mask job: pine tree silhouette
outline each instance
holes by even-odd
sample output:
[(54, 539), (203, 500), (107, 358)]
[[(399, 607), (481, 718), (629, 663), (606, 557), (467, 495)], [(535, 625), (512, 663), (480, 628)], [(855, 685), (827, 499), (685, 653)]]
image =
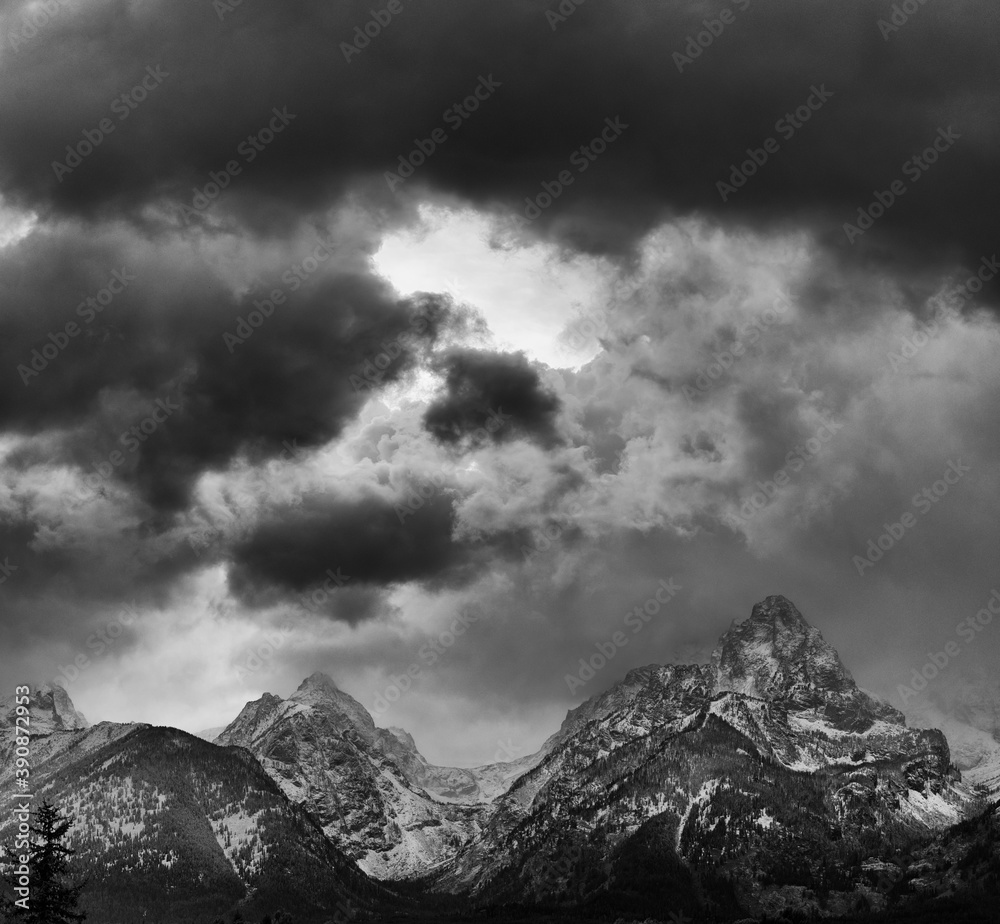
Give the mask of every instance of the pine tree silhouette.
[(28, 849), (30, 876), (30, 896), (27, 910), (9, 901), (4, 910), (13, 924), (79, 924), (85, 920), (86, 913), (78, 910), (79, 897), (86, 883), (69, 883), (69, 858), (76, 852), (64, 845), (64, 840), (73, 823), (69, 817), (61, 815), (57, 808), (45, 800), (35, 813), (35, 824), (29, 828), (33, 837)]

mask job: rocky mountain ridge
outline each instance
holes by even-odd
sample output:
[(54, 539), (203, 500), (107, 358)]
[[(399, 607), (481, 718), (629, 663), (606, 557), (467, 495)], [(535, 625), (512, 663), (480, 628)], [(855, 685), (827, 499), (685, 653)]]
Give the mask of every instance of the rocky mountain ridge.
[(291, 801), (305, 805), (321, 823), (327, 836), (357, 861), (364, 871), (378, 878), (398, 879), (421, 875), (453, 856), (457, 849), (478, 834), (491, 802), (506, 790), (509, 778), (530, 767), (530, 761), (472, 769), (438, 767), (428, 763), (418, 750), (411, 736), (399, 729), (378, 729), (369, 713), (325, 674), (314, 673), (286, 700), (269, 693), (249, 704), (215, 740), (218, 745), (244, 747), (254, 755)]
[(652, 837), (667, 861), (693, 877), (684, 888), (692, 913), (722, 913), (707, 900), (713, 875), (724, 868), (733, 886), (728, 899), (756, 914), (793, 910), (821, 914), (817, 901), (799, 895), (811, 882), (839, 886), (843, 908), (864, 884), (863, 857), (879, 854), (878, 831), (890, 831), (901, 839), (929, 837), (961, 820), (976, 804), (976, 794), (960, 780), (941, 732), (908, 728), (900, 712), (859, 690), (837, 654), (786, 598), (770, 596), (722, 636), (709, 665), (650, 666), (631, 671), (620, 685), (595, 696), (570, 713), (538, 764), (519, 778), (498, 802), (481, 837), (463, 848), (439, 874), (437, 889), (466, 890), (485, 904), (524, 899), (585, 903), (630, 887), (635, 852)]
[[(242, 749), (217, 747), (178, 729), (102, 723), (85, 729), (54, 730), (32, 742), (32, 804), (48, 798), (74, 820), (69, 839), (75, 872), (88, 880), (82, 903), (91, 921), (144, 920), (151, 924), (211, 921), (237, 907), (255, 919), (280, 907), (308, 921), (326, 920), (334, 908), (349, 908), (352, 916), (365, 909), (394, 906), (395, 897), (366, 876), (328, 840), (310, 813), (288, 801), (256, 761)], [(0, 841), (11, 842), (13, 793), (12, 768), (5, 764), (0, 770)]]
[[(859, 689), (834, 650), (788, 599), (770, 596), (722, 635), (709, 663), (636, 667), (618, 684), (575, 707), (535, 755), (475, 769), (437, 767), (425, 760), (408, 732), (377, 727), (368, 711), (324, 674), (313, 674), (287, 699), (268, 693), (249, 703), (212, 744), (173, 729), (103, 723), (90, 728), (62, 690), (41, 690), (32, 697), (34, 778), (41, 791), (69, 804), (83, 821), (78, 836), (95, 871), (108, 857), (141, 875), (142, 888), (166, 901), (181, 880), (174, 873), (204, 865), (231, 907), (262, 908), (261, 896), (303, 909), (304, 919), (345, 899), (360, 908), (462, 898), (464, 908), (543, 904), (569, 914), (576, 908), (646, 916), (658, 907), (707, 918), (850, 914), (859, 903), (877, 911), (896, 899), (900, 881), (924, 883), (927, 864), (934, 867), (933, 894), (953, 894), (968, 863), (989, 882), (996, 824), (983, 821), (952, 841), (950, 832), (986, 805), (979, 783), (1000, 784), (1000, 763), (978, 738), (960, 748), (977, 761), (964, 781), (941, 731), (908, 727), (901, 713)], [(309, 869), (307, 891), (282, 893), (283, 867)], [(0, 785), (10, 792), (13, 771), (6, 732), (0, 736)], [(102, 893), (105, 913), (120, 882), (111, 877)], [(208, 894), (194, 890), (187, 898), (208, 908)], [(390, 880), (420, 880), (406, 885), (403, 899)], [(986, 831), (988, 847), (975, 846), (976, 831)], [(171, 767), (179, 759), (190, 771), (178, 776)], [(114, 805), (113, 820), (102, 817), (101, 806)]]

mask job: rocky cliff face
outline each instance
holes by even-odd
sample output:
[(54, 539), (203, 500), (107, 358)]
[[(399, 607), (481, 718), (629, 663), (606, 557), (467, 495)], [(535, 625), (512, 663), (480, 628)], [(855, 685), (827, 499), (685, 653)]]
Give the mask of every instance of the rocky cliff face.
[[(269, 693), (248, 704), (212, 744), (172, 729), (104, 723), (90, 728), (63, 691), (44, 689), (32, 696), (34, 783), (72, 808), (81, 820), (78, 845), (95, 871), (114, 865), (100, 893), (108, 915), (137, 912), (142, 902), (115, 906), (113, 896), (137, 885), (154, 905), (180, 894), (204, 909), (222, 907), (212, 895), (243, 903), (281, 897), (286, 868), (307, 870), (308, 886), (288, 894), (287, 901), (320, 915), (342, 900), (399, 908), (399, 899), (368, 879), (424, 878), (432, 892), (461, 894), (470, 906), (535, 903), (648, 915), (659, 909), (722, 920), (784, 914), (839, 915), (895, 900), (903, 882), (949, 895), (972, 863), (983, 882), (993, 881), (997, 852), (995, 816), (956, 830), (963, 818), (982, 809), (982, 793), (961, 780), (941, 731), (908, 727), (901, 713), (860, 690), (834, 650), (786, 598), (769, 596), (722, 636), (708, 665), (652, 665), (630, 671), (622, 682), (577, 706), (534, 756), (474, 769), (437, 767), (427, 762), (405, 730), (377, 728), (368, 712), (324, 674), (313, 674), (287, 700)], [(971, 780), (998, 787), (1000, 761), (976, 742), (960, 746), (977, 760)], [(8, 731), (0, 741), (0, 792), (13, 793)], [(208, 871), (191, 889), (186, 875), (196, 868)]]
[[(515, 869), (530, 871), (540, 845), (568, 837), (567, 820), (585, 804), (600, 812), (611, 845), (656, 817), (674, 819), (696, 842), (701, 818), (711, 816), (713, 800), (725, 800), (734, 778), (754, 775), (764, 764), (778, 774), (812, 775), (830, 785), (823, 814), (834, 828), (846, 817), (891, 820), (915, 830), (932, 830), (960, 819), (968, 793), (955, 785), (947, 743), (938, 731), (909, 729), (899, 711), (860, 690), (835, 651), (787, 598), (774, 595), (757, 604), (746, 621), (736, 623), (722, 636), (708, 665), (654, 665), (630, 671), (623, 682), (574, 708), (537, 754), (511, 764), (467, 770), (428, 765), (405, 730), (377, 728), (367, 711), (323, 674), (312, 675), (287, 701), (269, 694), (248, 705), (217, 741), (250, 749), (289, 798), (310, 808), (330, 838), (373, 876), (392, 879), (437, 873), (441, 890), (469, 890), (487, 895)], [(721, 737), (733, 744), (730, 752), (711, 762), (717, 776), (701, 774), (699, 750)], [(622, 800), (620, 773), (660, 781)], [(683, 754), (690, 787), (679, 787), (666, 770)], [(526, 894), (541, 897), (546, 887), (533, 881)], [(525, 898), (517, 886), (505, 898)]]
[(269, 693), (249, 704), (215, 741), (221, 745), (238, 745), (250, 751), (291, 800), (307, 807), (319, 821), (328, 837), (374, 877), (397, 879), (423, 874), (454, 856), (458, 849), (478, 834), (492, 799), (505, 789), (505, 774), (487, 766), (480, 771), (432, 766), (418, 751), (412, 737), (399, 729), (377, 729), (370, 714), (324, 674), (313, 674), (286, 701)]
[[(393, 898), (369, 879), (327, 839), (307, 810), (288, 801), (252, 756), (241, 750), (218, 747), (177, 729), (105, 723), (83, 730), (52, 732), (32, 754), (32, 789), (36, 806), (45, 797), (75, 819), (69, 835), (74, 873), (87, 881), (82, 904), (92, 922), (143, 920), (151, 924), (213, 920), (239, 907), (250, 921), (281, 908), (302, 922), (328, 921), (338, 910), (346, 921), (373, 908), (393, 907)], [(11, 843), (13, 787), (0, 771), (0, 841)]]
[(905, 720), (901, 712), (859, 690), (835, 649), (824, 640), (819, 630), (809, 625), (791, 601), (781, 596), (771, 596), (754, 606), (750, 618), (733, 626), (720, 640), (712, 656), (714, 692), (729, 691), (752, 697), (783, 702), (793, 709), (816, 710), (835, 726), (862, 732), (880, 719), (897, 725)]
[(971, 668), (967, 673), (951, 671), (928, 691), (929, 695), (908, 702), (908, 713), (913, 723), (920, 727), (941, 729), (947, 737), (953, 759), (966, 781), (982, 786), (994, 796), (1000, 795), (1000, 686), (994, 675), (983, 669)]
[[(633, 872), (638, 858), (653, 852), (661, 869), (673, 869), (670, 902), (698, 914), (727, 914), (715, 900), (759, 915), (789, 909), (820, 911), (817, 900), (802, 895), (817, 886), (842, 893), (840, 911), (847, 912), (866, 875), (858, 858), (883, 850), (883, 840), (926, 837), (960, 820), (972, 803), (972, 792), (958, 782), (943, 734), (908, 728), (900, 712), (859, 690), (837, 654), (786, 598), (770, 596), (721, 638), (709, 665), (653, 666), (631, 671), (622, 683), (572, 710), (558, 733), (547, 742), (544, 757), (499, 800), (482, 834), (441, 872), (438, 889), (467, 890), (484, 902), (548, 900), (583, 903), (603, 901), (600, 896), (651, 887)], [(726, 889), (709, 887), (719, 869), (727, 869)]]
[[(31, 691), (30, 697), (30, 731), (33, 736), (48, 735), (57, 731), (73, 731), (85, 729), (89, 726), (86, 718), (74, 706), (65, 690), (60, 686), (44, 685)], [(16, 704), (14, 697), (8, 697), (0, 702), (0, 716), (3, 716), (3, 725), (5, 729), (13, 727)]]

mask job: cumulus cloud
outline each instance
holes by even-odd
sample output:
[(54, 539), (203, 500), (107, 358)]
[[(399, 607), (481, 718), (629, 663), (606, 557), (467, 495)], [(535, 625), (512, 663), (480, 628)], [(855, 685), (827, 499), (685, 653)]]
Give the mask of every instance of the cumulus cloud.
[[(994, 247), (989, 218), (997, 63), (986, 40), (993, 11), (984, 0), (953, 9), (924, 8), (887, 42), (877, 23), (892, 12), (861, 0), (796, 6), (774, 0), (744, 5), (720, 38), (686, 65), (681, 57), (704, 25), (705, 10), (697, 5), (632, 4), (584, 7), (553, 31), (542, 0), (477, 9), (455, 0), (411, 7), (354, 59), (330, 52), (370, 18), (364, 3), (247, 6), (219, 20), (210, 6), (97, 0), (58, 18), (20, 53), (3, 57), (0, 114), (8, 130), (0, 147), (0, 175), (11, 201), (42, 211), (91, 216), (115, 212), (152, 219), (151, 202), (172, 215), (233, 161), (240, 169), (218, 200), (219, 209), (261, 229), (285, 226), (303, 212), (326, 207), (349, 190), (364, 188), (381, 207), (398, 214), (400, 198), (389, 191), (382, 175), (438, 127), (448, 136), (404, 188), (458, 196), (481, 207), (521, 211), (564, 169), (575, 178), (563, 197), (531, 226), (581, 247), (621, 253), (666, 216), (696, 212), (755, 227), (809, 225), (836, 250), (919, 267), (925, 262), (974, 264)], [(899, 178), (908, 190), (860, 241), (850, 245), (842, 227)], [(716, 186), (771, 137), (779, 147), (739, 191), (724, 202)], [(950, 125), (962, 137), (930, 170), (903, 168)], [(113, 130), (66, 176), (53, 170), (103, 122)], [(580, 153), (600, 132), (608, 116), (629, 126), (603, 155)], [(470, 102), (468, 118), (444, 118), (450, 108), (464, 103), (487, 73), (499, 84), (486, 103)], [(831, 94), (821, 109), (795, 119), (818, 85)], [(275, 107), (294, 116), (280, 132), (268, 134)], [(168, 73), (152, 91), (141, 88), (150, 66)], [(422, 75), (401, 93), (398, 74)], [(26, 9), (15, 5), (6, 15), (13, 25)]]
[[(371, 14), (364, 3), (243, 4), (220, 19), (211, 5), (98, 0), (65, 8), (18, 51), (0, 56), (0, 194), (0, 557), (5, 671), (23, 662), (46, 674), (131, 601), (146, 615), (120, 637), (114, 664), (136, 678), (171, 622), (233, 650), (280, 615), (293, 616), (297, 639), (276, 655), (276, 675), (288, 678), (318, 652), (368, 695), (461, 606), (477, 605), (492, 616), (423, 686), (430, 701), (466, 710), (475, 690), (508, 696), (510, 715), (572, 704), (559, 673), (665, 577), (676, 577), (685, 591), (613, 669), (704, 650), (729, 620), (769, 593), (786, 592), (872, 678), (889, 677), (990, 590), (996, 535), (997, 376), (994, 266), (996, 64), (985, 0), (947, 9), (926, 5), (886, 41), (880, 4), (755, 0), (695, 55), (706, 12), (698, 4), (585, 4), (555, 29), (542, 0), (479, 7), (456, 0), (411, 5), (350, 61), (336, 51)], [(441, 292), (398, 293), (371, 259), (389, 234), (419, 239), (426, 208), (462, 210), (487, 226), (499, 278), (505, 254), (528, 244), (608, 297), (562, 333), (565, 343), (586, 342), (594, 358), (575, 368), (549, 368), (522, 345), (493, 342), (487, 316)], [(854, 560), (956, 458), (970, 469), (873, 568), (859, 572)], [(391, 191), (384, 177), (439, 127), (446, 137)], [(0, 12), (0, 31), (18, 30), (29, 5), (17, 1)], [(882, 210), (858, 236), (843, 229), (871, 205)], [(546, 304), (518, 304), (517, 319), (546, 312)], [(608, 119), (622, 131), (595, 144)]]
[(425, 426), (442, 443), (457, 444), (467, 437), (475, 444), (490, 439), (503, 443), (524, 435), (541, 443), (550, 446), (559, 441), (554, 424), (559, 408), (558, 398), (544, 387), (537, 370), (533, 369), (524, 356), (499, 354), (481, 350), (456, 350), (445, 354), (438, 362), (438, 367), (444, 374), (444, 395), (432, 402), (424, 415)]

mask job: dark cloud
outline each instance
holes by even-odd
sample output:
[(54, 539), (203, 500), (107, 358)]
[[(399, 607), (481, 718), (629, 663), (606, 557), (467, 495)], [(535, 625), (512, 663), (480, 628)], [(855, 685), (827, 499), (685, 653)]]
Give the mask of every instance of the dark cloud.
[(598, 474), (612, 473), (618, 470), (622, 454), (626, 447), (626, 443), (616, 429), (621, 423), (620, 414), (614, 409), (602, 403), (598, 397), (592, 397), (593, 402), (586, 407), (581, 417), (581, 422), (587, 443), (594, 457)]
[[(552, 0), (410, 2), (348, 63), (340, 49), (371, 16), (371, 2), (246, 1), (220, 19), (210, 0), (96, 0), (59, 14), (24, 47), (0, 57), (0, 190), (6, 204), (36, 210), (39, 228), (0, 253), (0, 548), (4, 670), (52, 670), (131, 599), (151, 620), (129, 629), (109, 655), (134, 655), (135, 689), (150, 687), (145, 668), (181, 656), (156, 649), (155, 612), (211, 628), (213, 619), (273, 619), (269, 606), (291, 603), (359, 629), (329, 639), (346, 671), (403, 670), (415, 652), (377, 619), (398, 587), (442, 610), (463, 594), (492, 615), (434, 678), (450, 705), (495, 693), (536, 716), (545, 704), (569, 705), (564, 675), (667, 577), (678, 578), (684, 592), (585, 692), (597, 691), (637, 664), (685, 657), (768, 594), (787, 593), (869, 682), (886, 694), (992, 592), (995, 574), (997, 394), (991, 323), (969, 315), (897, 372), (886, 357), (917, 329), (897, 309), (924, 316), (940, 274), (994, 255), (996, 205), (997, 11), (984, 0), (919, 8), (896, 33), (879, 34), (892, 0), (727, 0), (723, 4), (585, 3), (552, 29)], [(399, 297), (367, 262), (388, 230), (416, 220), (418, 204), (440, 202), (511, 218), (542, 194), (552, 197), (522, 232), (618, 259), (626, 269), (644, 269), (634, 245), (662, 220), (691, 215), (655, 237), (665, 268), (612, 304), (598, 357), (577, 373), (543, 370), (521, 355), (469, 349), (478, 321), (442, 296)], [(859, 575), (852, 561), (956, 455), (970, 456), (973, 472), (871, 571)], [(705, 371), (737, 339), (771, 281), (784, 281), (793, 308), (717, 380)], [(338, 224), (331, 259), (292, 293), (283, 272), (305, 258), (328, 219)], [(907, 191), (852, 244), (843, 227), (896, 180)], [(384, 176), (438, 128), (447, 136), (393, 193)], [(796, 469), (787, 457), (815, 436), (822, 408), (846, 427)], [(443, 387), (426, 408), (409, 393), (372, 396), (428, 371), (440, 373)], [(724, 202), (717, 185), (771, 137), (779, 145)], [(732, 512), (789, 465), (788, 488), (745, 522)], [(736, 12), (718, 36), (680, 69), (677, 58), (725, 7)], [(302, 635), (282, 653), (297, 670), (316, 654), (313, 619), (301, 613)], [(958, 134), (925, 173), (903, 166), (949, 129)], [(819, 93), (832, 93), (786, 138), (778, 123)], [(98, 312), (89, 303), (118, 273), (135, 278)], [(260, 463), (292, 455), (303, 463), (269, 477)], [(208, 553), (185, 542), (195, 524), (213, 537)], [(971, 658), (995, 656), (999, 635), (984, 636)], [(604, 152), (591, 161), (583, 147), (607, 128)], [(7, 33), (25, 7), (17, 0), (0, 14)], [(94, 147), (66, 172), (67, 147)], [(510, 418), (489, 430), (490, 410)], [(272, 289), (288, 297), (269, 312)]]
[(550, 448), (559, 441), (554, 421), (560, 408), (560, 400), (543, 385), (538, 372), (523, 354), (508, 354), (477, 350), (462, 349), (449, 352), (435, 364), (445, 375), (445, 394), (430, 405), (424, 416), (425, 428), (442, 443), (457, 444), (468, 438), (474, 446), (488, 441), (503, 442), (520, 437), (527, 437)]
[[(664, 215), (696, 211), (734, 223), (808, 226), (841, 253), (919, 265), (975, 264), (995, 248), (996, 183), (997, 10), (985, 0), (955, 6), (923, 6), (896, 31), (884, 35), (877, 22), (893, 15), (889, 2), (826, 0), (805, 6), (769, 0), (729, 4), (733, 20), (687, 64), (680, 57), (716, 14), (697, 4), (586, 4), (553, 30), (543, 0), (482, 6), (455, 0), (409, 4), (349, 63), (340, 48), (371, 15), (368, 3), (245, 4), (220, 20), (210, 4), (161, 2), (139, 8), (125, 0), (101, 0), (57, 22), (0, 64), (0, 181), (7, 197), (40, 210), (89, 215), (126, 211), (138, 216), (150, 201), (185, 204), (232, 160), (241, 167), (218, 201), (269, 234), (350, 190), (369, 189), (375, 204), (392, 212), (400, 206), (382, 176), (438, 127), (448, 136), (402, 188), (424, 187), (518, 213), (565, 169), (574, 180), (530, 226), (595, 251), (622, 252)], [(898, 178), (907, 192), (852, 246), (841, 227)], [(57, 179), (52, 164), (105, 118), (115, 129), (69, 174)], [(770, 137), (779, 147), (725, 203), (716, 185)], [(908, 176), (903, 166), (950, 126), (961, 136), (929, 170)], [(596, 160), (575, 152), (601, 134), (606, 118), (628, 125)], [(491, 75), (498, 84), (466, 119), (444, 115)], [(169, 73), (133, 110), (119, 101), (148, 74), (147, 66)], [(240, 146), (263, 131), (284, 106), (294, 117), (260, 151)], [(813, 87), (832, 93), (798, 128), (785, 115), (818, 99)]]
[(336, 616), (339, 588), (380, 587), (410, 581), (432, 584), (459, 583), (471, 575), (478, 553), (468, 544), (452, 540), (454, 492), (429, 485), (424, 497), (416, 490), (392, 498), (373, 495), (352, 499), (329, 496), (306, 498), (302, 505), (272, 512), (248, 539), (234, 547), (229, 582), (235, 594), (246, 602), (262, 606), (282, 597), (302, 600), (301, 595), (326, 587)]
[[(250, 293), (237, 297), (203, 260), (183, 256), (175, 241), (156, 255), (145, 241), (135, 247), (110, 238), (94, 241), (39, 232), (21, 241), (0, 265), (0, 297), (8, 307), (0, 318), (0, 366), (9, 383), (0, 393), (0, 428), (29, 435), (65, 427), (53, 460), (70, 461), (88, 473), (98, 491), (102, 478), (134, 484), (154, 507), (170, 512), (186, 507), (193, 482), (207, 469), (223, 470), (238, 453), (256, 461), (290, 456), (325, 443), (337, 435), (373, 391), (404, 378), (450, 322), (463, 323), (445, 296), (402, 299), (375, 276), (348, 272), (319, 273), (304, 284), (267, 274)], [(85, 299), (99, 296), (116, 272), (129, 282), (107, 305)], [(94, 324), (112, 325), (121, 336), (108, 339)]]

